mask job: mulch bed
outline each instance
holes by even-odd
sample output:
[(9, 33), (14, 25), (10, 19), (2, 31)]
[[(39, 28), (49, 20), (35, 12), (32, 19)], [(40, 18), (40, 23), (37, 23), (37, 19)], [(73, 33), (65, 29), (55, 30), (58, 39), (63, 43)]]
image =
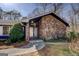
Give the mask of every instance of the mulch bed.
[(19, 42), (12, 44), (8, 44), (8, 45), (2, 42), (0, 42), (0, 50), (5, 49), (13, 48), (17, 48), (28, 44), (28, 42), (23, 42), (19, 43)]

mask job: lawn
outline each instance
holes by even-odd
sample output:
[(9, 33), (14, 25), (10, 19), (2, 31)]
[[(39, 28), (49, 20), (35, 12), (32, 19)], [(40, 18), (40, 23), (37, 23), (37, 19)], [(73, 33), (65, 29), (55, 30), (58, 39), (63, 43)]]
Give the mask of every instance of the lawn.
[(39, 52), (39, 55), (44, 56), (72, 56), (79, 55), (79, 54), (74, 52), (70, 51), (68, 47), (70, 45), (68, 43), (64, 43), (63, 45), (63, 43), (59, 44), (60, 43), (55, 43), (53, 44), (46, 44), (46, 47), (41, 50), (37, 51)]

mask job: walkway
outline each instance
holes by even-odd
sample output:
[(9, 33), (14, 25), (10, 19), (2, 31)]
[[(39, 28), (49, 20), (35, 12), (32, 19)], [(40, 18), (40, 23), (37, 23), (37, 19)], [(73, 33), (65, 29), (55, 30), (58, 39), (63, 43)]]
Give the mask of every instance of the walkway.
[(42, 49), (45, 45), (43, 41), (41, 40), (32, 40), (34, 41), (29, 41), (31, 42), (27, 45), (23, 46), (19, 48), (12, 48), (0, 50), (0, 56), (2, 54), (8, 56), (6, 55), (11, 56), (38, 56), (39, 54), (38, 55), (38, 50)]
[(38, 54), (37, 50), (35, 46), (34, 46), (30, 48), (13, 48), (0, 50), (0, 55), (3, 54), (3, 55), (14, 56), (27, 55), (34, 52), (37, 52), (36, 56), (37, 54), (38, 56)]

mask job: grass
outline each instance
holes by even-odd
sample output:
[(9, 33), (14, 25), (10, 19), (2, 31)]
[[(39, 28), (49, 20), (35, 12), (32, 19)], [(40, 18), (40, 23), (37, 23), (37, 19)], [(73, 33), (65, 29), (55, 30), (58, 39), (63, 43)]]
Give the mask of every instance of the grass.
[(45, 42), (56, 42), (54, 43), (59, 42), (67, 42), (67, 39), (52, 39), (48, 40), (45, 40)]
[[(79, 55), (79, 53), (74, 52), (73, 51), (71, 52), (68, 47), (68, 44), (46, 44), (46, 47), (39, 51), (39, 55), (41, 55), (41, 56), (74, 56), (74, 54)], [(73, 54), (73, 53), (75, 53)], [(73, 52), (73, 53), (72, 52)]]

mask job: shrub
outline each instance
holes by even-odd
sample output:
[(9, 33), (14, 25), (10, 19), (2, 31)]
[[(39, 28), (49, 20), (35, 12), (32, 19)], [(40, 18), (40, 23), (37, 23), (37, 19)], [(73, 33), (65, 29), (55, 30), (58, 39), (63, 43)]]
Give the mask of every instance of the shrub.
[(53, 38), (46, 40), (47, 39), (43, 39), (44, 41), (49, 42), (67, 42), (67, 37), (63, 36), (61, 37), (54, 38), (52, 37)]
[(12, 29), (11, 28), (9, 35), (10, 33), (10, 38), (8, 40), (9, 42), (14, 43), (18, 41), (22, 41), (22, 40), (24, 36), (24, 32), (22, 27), (20, 23), (16, 24), (15, 24)]
[(68, 35), (69, 41), (71, 41), (75, 39), (76, 37), (77, 39), (77, 33), (73, 32), (69, 32)]

